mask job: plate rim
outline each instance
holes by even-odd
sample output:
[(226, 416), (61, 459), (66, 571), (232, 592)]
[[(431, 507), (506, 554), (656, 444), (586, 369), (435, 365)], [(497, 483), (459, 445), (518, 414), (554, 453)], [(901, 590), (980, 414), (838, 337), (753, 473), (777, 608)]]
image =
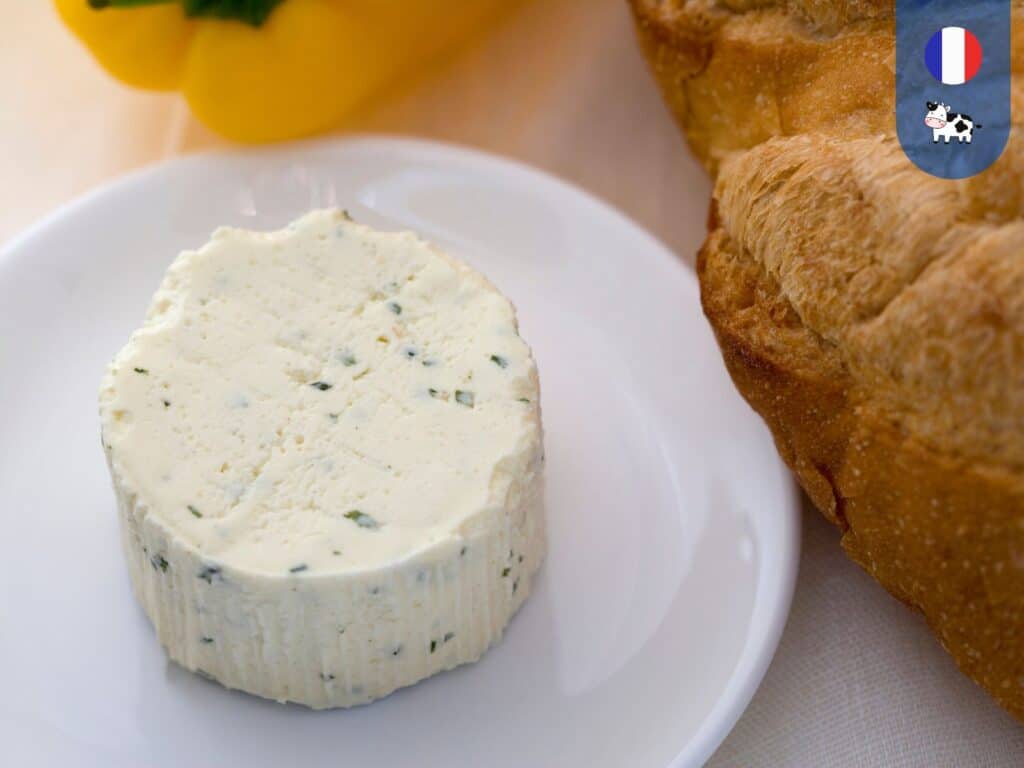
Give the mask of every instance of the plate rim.
[[(208, 149), (174, 156), (117, 175), (63, 203), (15, 233), (0, 246), (0, 281), (6, 266), (18, 259), (19, 251), (31, 247), (32, 241), (68, 218), (132, 186), (159, 183), (160, 177), (177, 172), (182, 168), (223, 158), (253, 160), (276, 155), (299, 155), (311, 152), (353, 149), (386, 150), (453, 159), (480, 168), (485, 167), (541, 184), (582, 201), (647, 243), (663, 264), (679, 271), (699, 294), (699, 282), (693, 269), (656, 236), (610, 202), (572, 182), (528, 162), (462, 144), (393, 133), (354, 133), (256, 147), (246, 146)], [(791, 610), (799, 568), (801, 544), (801, 504), (797, 486), (781, 457), (776, 455), (778, 469), (788, 476), (783, 484), (787, 513), (782, 515), (778, 537), (781, 549), (773, 561), (762, 560), (758, 568), (759, 583), (751, 617), (769, 600), (765, 630), (758, 636), (748, 632), (746, 642), (719, 697), (692, 736), (666, 768), (680, 768), (703, 765), (713, 755), (734, 728), (760, 686), (777, 651)]]

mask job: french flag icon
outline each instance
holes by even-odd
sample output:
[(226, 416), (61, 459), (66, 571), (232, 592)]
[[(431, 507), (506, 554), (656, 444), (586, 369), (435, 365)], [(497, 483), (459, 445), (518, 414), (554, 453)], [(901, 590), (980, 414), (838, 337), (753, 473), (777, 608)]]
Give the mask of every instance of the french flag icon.
[(932, 36), (927, 44), (925, 52), (925, 61), (928, 69), (935, 78), (944, 84), (951, 85), (960, 85), (972, 79), (980, 69), (983, 57), (983, 49), (977, 37), (970, 31), (962, 27), (949, 26), (941, 29)]

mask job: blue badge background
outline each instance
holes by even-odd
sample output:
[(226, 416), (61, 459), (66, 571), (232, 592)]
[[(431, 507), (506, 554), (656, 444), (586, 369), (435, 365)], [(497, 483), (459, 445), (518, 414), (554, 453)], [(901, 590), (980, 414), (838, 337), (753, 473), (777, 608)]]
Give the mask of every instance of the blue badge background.
[[(897, 0), (896, 124), (900, 142), (908, 157), (923, 171), (942, 178), (960, 179), (979, 174), (997, 160), (1005, 147), (1011, 126), (1010, 66), (1011, 0)], [(977, 36), (983, 48), (983, 60), (978, 76), (959, 86), (944, 85), (932, 76), (925, 63), (925, 48), (932, 35), (944, 26), (962, 26)], [(956, 112), (968, 115), (984, 128), (975, 128), (972, 145), (955, 141), (933, 143), (932, 130), (924, 124), (927, 101), (944, 102)]]

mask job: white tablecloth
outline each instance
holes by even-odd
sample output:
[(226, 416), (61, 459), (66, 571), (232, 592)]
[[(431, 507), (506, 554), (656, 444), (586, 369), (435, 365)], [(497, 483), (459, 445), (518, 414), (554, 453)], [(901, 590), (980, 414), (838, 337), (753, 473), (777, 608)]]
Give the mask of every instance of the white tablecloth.
[(796, 766), (814, 768), (823, 766), (907, 768), (1024, 766), (1024, 727), (995, 705), (979, 687), (958, 672), (953, 662), (929, 632), (923, 619), (887, 594), (839, 549), (839, 532), (806, 504), (800, 572), (790, 617), (775, 659), (750, 707), (710, 763), (714, 768)]
[[(625, 0), (535, 0), (520, 10), (495, 34), (442, 67), (410, 91), (393, 95), (352, 122), (349, 129), (409, 133), (464, 143), (520, 158), (574, 181), (619, 206), (690, 261), (701, 240), (710, 185), (687, 153), (637, 50)], [(1024, 730), (957, 671), (920, 619), (890, 597), (840, 552), (837, 533), (815, 513), (805, 514), (803, 556), (793, 610), (778, 653), (752, 705), (712, 761), (712, 766), (928, 766), (1024, 766)], [(64, 33), (45, 0), (0, 0), (5, 35), (0, 63), (0, 241), (6, 238), (53, 206), (122, 171), (177, 153), (220, 144), (192, 120), (176, 97), (133, 92), (112, 83)]]

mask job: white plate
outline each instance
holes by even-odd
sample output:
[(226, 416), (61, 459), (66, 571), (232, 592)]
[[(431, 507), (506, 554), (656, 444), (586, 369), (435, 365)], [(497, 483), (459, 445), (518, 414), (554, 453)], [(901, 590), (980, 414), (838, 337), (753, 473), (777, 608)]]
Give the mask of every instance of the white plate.
[[(736, 721), (766, 670), (787, 615), (797, 566), (798, 508), (793, 486), (762, 424), (735, 393), (701, 312), (694, 276), (676, 257), (620, 214), (570, 186), (522, 166), (467, 150), (405, 140), (367, 139), (187, 158), (131, 176), (55, 213), (0, 254), (0, 664), (0, 762), (12, 766), (345, 766), (632, 768), (698, 765), (710, 755)], [(534, 346), (541, 374), (546, 435), (550, 552), (536, 592), (485, 659), (355, 710), (314, 712), (227, 691), (169, 664), (131, 595), (119, 548), (114, 502), (99, 443), (96, 391), (104, 365), (139, 322), (164, 270), (179, 250), (200, 245), (220, 223), (274, 229), (312, 207), (338, 205), (373, 226), (416, 229), (483, 271), (517, 304), (524, 337)]]

